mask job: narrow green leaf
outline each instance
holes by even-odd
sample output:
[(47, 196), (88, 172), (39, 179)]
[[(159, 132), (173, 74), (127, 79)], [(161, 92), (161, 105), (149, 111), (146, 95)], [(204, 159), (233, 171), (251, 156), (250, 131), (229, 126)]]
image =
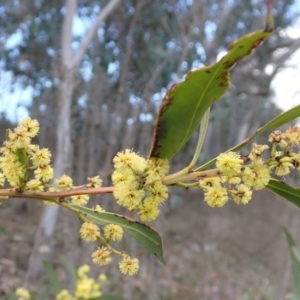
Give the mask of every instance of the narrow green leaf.
[(266, 187), (268, 190), (282, 197), (295, 205), (300, 208), (300, 189), (298, 188), (294, 188), (285, 183), (275, 179), (271, 179)]
[(300, 266), (300, 250), (294, 246), (292, 247), (292, 251), (296, 259)]
[(10, 294), (9, 292), (8, 298), (6, 298), (4, 299), (11, 300), (18, 300), (19, 297), (16, 296), (15, 292), (11, 292)]
[(292, 236), (287, 229), (287, 228), (284, 227), (283, 229), (288, 243), (289, 249), (291, 249), (291, 247), (295, 247), (296, 245), (294, 240)]
[(51, 289), (53, 289), (54, 293), (57, 294), (62, 290), (62, 287), (58, 278), (57, 275), (52, 267), (49, 263), (44, 261), (43, 264), (44, 264), (44, 268), (50, 284)]
[(257, 130), (254, 135), (247, 139), (238, 145), (228, 151), (238, 151), (244, 147), (249, 144), (255, 139), (263, 133), (268, 130), (273, 130), (299, 117), (300, 117), (300, 105), (294, 107), (293, 108), (282, 113), (270, 121), (262, 127)]
[(292, 250), (296, 248), (296, 246), (295, 242), (293, 238), (286, 228), (284, 228), (284, 230), (289, 247), (291, 260), (292, 266), (293, 279), (294, 279), (295, 294), (299, 299), (300, 297), (300, 263), (299, 261), (295, 255), (295, 249), (294, 251)]
[[(291, 109), (284, 112), (274, 118), (262, 127), (257, 130), (252, 136), (246, 139), (239, 144), (228, 150), (225, 152), (231, 152), (229, 151), (235, 152), (240, 150), (246, 146), (250, 144), (260, 135), (268, 130), (273, 130), (299, 117), (300, 117), (300, 105), (297, 105)], [(199, 171), (204, 169), (215, 162), (217, 158), (214, 158), (195, 170), (195, 171)]]
[(106, 224), (110, 223), (115, 224), (122, 226), (127, 233), (133, 237), (151, 253), (155, 255), (162, 263), (166, 263), (163, 256), (162, 242), (158, 232), (151, 227), (143, 223), (134, 220), (125, 216), (112, 213), (102, 212), (98, 212), (94, 210), (84, 207), (73, 204), (69, 204), (69, 208), (76, 212), (83, 214), (84, 218), (94, 223), (99, 224)]
[(230, 76), (229, 72), (237, 62), (252, 54), (255, 49), (273, 32), (273, 28), (270, 28), (272, 16), (269, 8), (266, 29), (251, 33), (233, 42), (229, 47), (229, 52), (218, 62), (214, 64), (188, 73), (184, 81), (177, 84), (173, 84), (166, 94), (161, 105), (156, 122), (152, 144), (149, 156), (166, 159), (171, 159), (188, 140), (199, 125), (207, 109), (225, 93), (230, 84)]
[(209, 121), (210, 112), (210, 108), (208, 108), (208, 109), (205, 113), (202, 120), (201, 119), (199, 135), (197, 144), (193, 159), (192, 160), (190, 164), (190, 165), (193, 169), (198, 160), (204, 143), (208, 127)]
[(77, 272), (75, 268), (71, 262), (64, 258), (65, 257), (60, 256), (59, 258), (64, 267), (67, 271), (69, 275), (70, 280), (71, 278), (71, 283), (74, 288), (76, 286), (77, 278)]

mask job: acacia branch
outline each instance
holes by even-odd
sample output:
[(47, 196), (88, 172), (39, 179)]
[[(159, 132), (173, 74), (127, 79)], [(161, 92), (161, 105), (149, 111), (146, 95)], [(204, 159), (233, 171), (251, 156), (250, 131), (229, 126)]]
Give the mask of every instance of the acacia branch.
[(19, 192), (17, 188), (6, 189), (0, 190), (0, 197), (9, 198), (25, 198), (32, 199), (49, 200), (53, 202), (57, 201), (59, 198), (70, 197), (70, 196), (83, 195), (101, 194), (112, 193), (114, 189), (114, 187), (92, 188), (82, 187), (78, 187), (80, 188), (76, 188), (64, 191), (50, 192)]
[(103, 22), (117, 7), (121, 2), (121, 0), (111, 0), (101, 11), (92, 25), (85, 36), (80, 45), (79, 48), (73, 58), (72, 63), (73, 67), (78, 66), (82, 60), (83, 56), (87, 49), (87, 48), (95, 34), (101, 22)]

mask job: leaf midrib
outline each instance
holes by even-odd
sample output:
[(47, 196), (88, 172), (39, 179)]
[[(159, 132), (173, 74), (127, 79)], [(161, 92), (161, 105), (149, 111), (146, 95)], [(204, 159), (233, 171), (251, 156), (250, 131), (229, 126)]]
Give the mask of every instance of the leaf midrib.
[[(145, 237), (149, 240), (151, 241), (158, 246), (160, 246), (160, 243), (158, 243), (147, 235), (141, 232), (134, 228), (132, 228), (128, 225), (123, 225), (122, 223), (122, 227), (127, 228), (124, 230), (130, 230), (136, 232), (141, 235)], [(100, 214), (110, 215), (116, 218), (124, 219), (121, 216), (111, 213), (104, 212), (96, 213), (94, 211), (87, 208), (81, 207), (89, 212), (93, 212), (92, 213), (97, 215), (91, 217), (95, 218), (97, 221), (97, 217), (95, 216), (100, 216)], [(110, 223), (107, 221), (103, 221), (103, 223)], [(76, 208), (78, 206), (72, 205), (70, 205)], [(138, 224), (135, 220), (134, 223), (134, 224)], [(81, 211), (77, 211), (77, 212), (82, 213)], [(126, 218), (125, 216), (126, 220), (128, 220), (127, 216)]]
[[(196, 106), (196, 110), (194, 111), (193, 116), (189, 125), (189, 127), (184, 138), (183, 138), (181, 143), (178, 149), (181, 149), (185, 143), (187, 138), (188, 138), (188, 133), (190, 132), (191, 128), (191, 126), (195, 118), (196, 114), (198, 111), (199, 107), (201, 104), (205, 94), (210, 86), (212, 82), (218, 73), (221, 68), (222, 65), (220, 64), (223, 59), (220, 60), (220, 61), (215, 64), (208, 67), (208, 68), (210, 67), (217, 66), (215, 65), (219, 64), (219, 69), (218, 67), (214, 75), (209, 81), (200, 98), (200, 100)], [(227, 86), (227, 88), (222, 95), (223, 95), (228, 88)], [(201, 70), (204, 72), (204, 69)], [(228, 54), (227, 52), (226, 56)], [(220, 95), (219, 99), (221, 97)]]

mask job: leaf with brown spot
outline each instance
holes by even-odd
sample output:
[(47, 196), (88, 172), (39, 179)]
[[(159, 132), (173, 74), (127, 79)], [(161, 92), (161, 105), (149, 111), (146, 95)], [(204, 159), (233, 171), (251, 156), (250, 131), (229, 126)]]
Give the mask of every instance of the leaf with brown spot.
[(199, 125), (207, 109), (226, 92), (230, 84), (230, 76), (229, 72), (237, 62), (252, 54), (255, 49), (273, 32), (271, 10), (269, 6), (268, 12), (266, 29), (254, 32), (243, 37), (233, 42), (229, 47), (229, 52), (218, 62), (212, 65), (195, 70), (188, 73), (184, 81), (171, 86), (164, 97), (157, 116), (151, 148), (149, 156), (166, 159), (171, 159), (183, 146), (188, 140)]

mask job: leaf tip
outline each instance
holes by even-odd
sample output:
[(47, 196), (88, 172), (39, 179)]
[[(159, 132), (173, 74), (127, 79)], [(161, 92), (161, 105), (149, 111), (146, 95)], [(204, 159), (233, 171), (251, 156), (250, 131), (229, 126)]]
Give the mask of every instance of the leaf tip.
[(273, 32), (274, 30), (274, 20), (272, 14), (272, 5), (270, 1), (267, 1), (267, 12), (266, 23), (265, 32)]

